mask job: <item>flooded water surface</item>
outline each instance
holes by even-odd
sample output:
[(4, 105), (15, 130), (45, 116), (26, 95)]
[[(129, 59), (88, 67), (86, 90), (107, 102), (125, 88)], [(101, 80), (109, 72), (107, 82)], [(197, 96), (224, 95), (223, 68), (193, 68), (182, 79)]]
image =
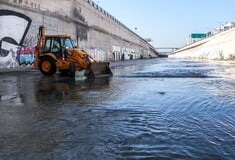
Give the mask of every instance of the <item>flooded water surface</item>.
[(127, 159), (235, 159), (235, 63), (229, 62), (197, 62), (185, 60), (165, 59), (142, 60), (111, 64), (113, 77), (90, 80), (85, 80), (77, 77), (73, 79), (57, 75), (53, 77), (44, 77), (37, 70), (23, 73), (8, 73), (0, 74), (0, 159), (62, 159), (66, 160), (81, 159), (91, 160), (96, 159), (118, 160)]

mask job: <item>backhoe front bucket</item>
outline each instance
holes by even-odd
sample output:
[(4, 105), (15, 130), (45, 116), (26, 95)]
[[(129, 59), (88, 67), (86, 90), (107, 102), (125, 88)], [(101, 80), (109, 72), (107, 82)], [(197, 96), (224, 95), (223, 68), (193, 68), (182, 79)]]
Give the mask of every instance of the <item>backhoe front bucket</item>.
[(85, 72), (85, 76), (89, 78), (104, 77), (108, 76), (112, 76), (112, 73), (109, 67), (109, 62), (94, 62), (90, 64), (88, 68)]

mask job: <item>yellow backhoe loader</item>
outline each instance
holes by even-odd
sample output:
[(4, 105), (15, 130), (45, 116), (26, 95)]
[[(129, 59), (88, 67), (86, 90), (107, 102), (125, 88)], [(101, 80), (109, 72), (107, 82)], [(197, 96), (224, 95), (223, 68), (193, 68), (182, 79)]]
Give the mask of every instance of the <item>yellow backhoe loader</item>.
[(50, 76), (54, 74), (59, 70), (63, 75), (74, 76), (76, 71), (80, 71), (85, 70), (84, 75), (89, 78), (92, 78), (104, 76), (108, 76), (113, 75), (109, 67), (109, 62), (97, 62), (90, 56), (84, 51), (76, 49), (74, 46), (70, 36), (66, 35), (45, 35), (45, 27), (40, 25), (39, 29), (38, 40), (35, 53), (35, 57), (34, 68), (39, 69), (42, 74)]

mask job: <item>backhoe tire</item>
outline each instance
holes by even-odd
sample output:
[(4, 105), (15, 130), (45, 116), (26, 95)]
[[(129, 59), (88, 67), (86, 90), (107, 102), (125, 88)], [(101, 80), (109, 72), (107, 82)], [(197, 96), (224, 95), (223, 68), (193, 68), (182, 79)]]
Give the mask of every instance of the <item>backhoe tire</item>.
[(69, 68), (69, 69), (68, 75), (71, 77), (75, 77), (76, 69), (76, 67), (74, 63), (70, 63)]
[(41, 73), (47, 76), (50, 76), (55, 74), (57, 70), (57, 69), (56, 65), (55, 60), (50, 57), (43, 57), (40, 61), (39, 66)]

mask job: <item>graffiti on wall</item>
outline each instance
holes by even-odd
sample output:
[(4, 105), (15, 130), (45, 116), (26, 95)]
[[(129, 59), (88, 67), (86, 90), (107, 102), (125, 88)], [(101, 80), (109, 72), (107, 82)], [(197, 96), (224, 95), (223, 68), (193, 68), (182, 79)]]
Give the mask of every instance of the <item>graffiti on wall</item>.
[(15, 12), (16, 11), (4, 10), (0, 10), (0, 67), (15, 67), (18, 63), (19, 65), (24, 64), (31, 64), (32, 60), (31, 59), (28, 63), (28, 57), (32, 56), (34, 49), (30, 48), (25, 49), (23, 46), (24, 41), (32, 21), (29, 17), (21, 13)]
[(135, 59), (139, 58), (135, 52), (135, 50), (130, 48), (124, 48), (123, 46), (123, 48), (119, 46), (112, 46), (113, 55), (113, 59), (116, 61), (123, 60), (128, 60)]
[(22, 47), (18, 49), (16, 59), (19, 63), (20, 65), (24, 64), (28, 65), (29, 64), (33, 64), (35, 57), (34, 59), (35, 48), (27, 47)]

